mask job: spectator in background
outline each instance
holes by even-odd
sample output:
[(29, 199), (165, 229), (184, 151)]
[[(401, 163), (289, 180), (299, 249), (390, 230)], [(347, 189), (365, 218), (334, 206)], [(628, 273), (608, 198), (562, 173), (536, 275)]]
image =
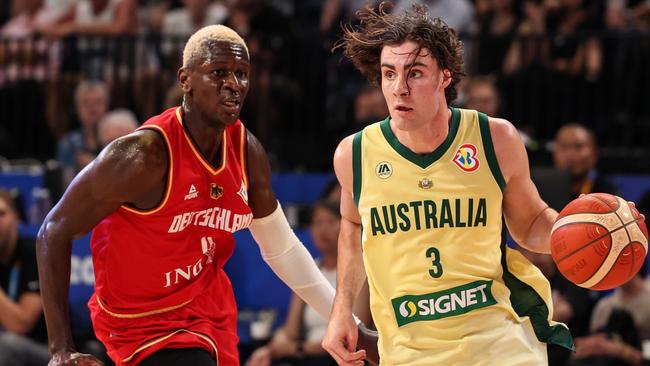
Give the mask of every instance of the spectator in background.
[(23, 0), (21, 11), (13, 17), (0, 29), (0, 33), (3, 37), (20, 38), (31, 36), (39, 27), (43, 27), (55, 23), (58, 18), (58, 14), (54, 11), (46, 7), (43, 0)]
[(108, 36), (115, 36), (132, 34), (136, 33), (138, 24), (137, 17), (137, 0), (80, 0), (54, 25), (41, 28), (41, 32), (47, 36), (56, 38), (63, 37), (73, 34), (83, 35)]
[[(469, 80), (465, 88), (465, 108), (470, 109), (474, 109), (484, 113), (490, 116), (495, 116), (500, 115), (499, 111), (500, 107), (500, 95), (493, 77), (486, 77), (478, 76)], [(530, 161), (534, 162), (538, 160), (538, 156), (540, 144), (536, 140), (531, 137), (534, 131), (532, 126), (517, 126), (518, 132), (523, 141), (525, 146), (528, 151)]]
[[(336, 363), (320, 345), (327, 328), (327, 320), (321, 317), (315, 310), (308, 306), (294, 293), (291, 298), (289, 310), (285, 324), (278, 330), (268, 344), (256, 350), (246, 362), (246, 366), (294, 365), (307, 366), (315, 366), (336, 365)], [(309, 228), (313, 242), (321, 254), (319, 262), (319, 268), (327, 280), (334, 286), (336, 282), (337, 252), (337, 243), (341, 219), (338, 201), (322, 200), (314, 204)], [(367, 310), (360, 312), (358, 310), (354, 312), (362, 317), (362, 321), (368, 324), (369, 315)], [(362, 293), (357, 302), (360, 304), (368, 301), (367, 294)]]
[(98, 123), (98, 141), (101, 150), (109, 144), (109, 143), (118, 138), (126, 135), (134, 131), (139, 125), (135, 114), (129, 110), (125, 109), (119, 109), (108, 112)]
[(618, 194), (618, 188), (597, 172), (596, 167), (598, 159), (598, 153), (596, 137), (593, 131), (582, 125), (577, 123), (570, 123), (560, 128), (556, 134), (553, 146), (553, 157), (555, 168), (568, 171), (571, 173), (573, 179), (572, 186), (572, 191), (575, 199), (581, 194), (586, 194), (594, 192), (601, 192), (614, 194)]
[(57, 157), (61, 165), (63, 182), (65, 188), (79, 171), (95, 158), (100, 148), (99, 142), (97, 136), (97, 122), (106, 114), (109, 103), (109, 94), (107, 85), (99, 81), (82, 81), (75, 90), (74, 96), (76, 111), (80, 124), (80, 128), (72, 131), (66, 135), (59, 141)]
[(641, 344), (645, 341), (650, 341), (650, 294), (650, 288), (644, 281), (646, 271), (645, 266), (635, 276), (626, 283), (616, 289), (614, 293), (600, 300), (596, 305), (591, 320), (591, 335), (576, 339), (576, 351), (573, 356), (574, 360), (570, 365), (587, 365), (591, 366), (608, 365), (640, 365), (643, 361), (641, 350)]
[(407, 9), (411, 9), (414, 4), (421, 4), (428, 7), (428, 12), (431, 18), (439, 18), (443, 19), (449, 28), (453, 28), (458, 34), (466, 36), (474, 33), (475, 29), (474, 9), (472, 3), (467, 0), (400, 0), (396, 5), (394, 12), (402, 12)]
[(228, 16), (228, 10), (226, 6), (220, 2), (214, 2), (210, 0), (183, 0), (184, 7), (172, 10), (166, 13), (163, 19), (162, 32), (167, 35), (182, 36), (189, 36), (197, 30), (205, 26), (213, 24), (221, 24)]
[(520, 21), (515, 8), (515, 1), (511, 0), (476, 0), (476, 10), (479, 23), (478, 43), (479, 51), (481, 56), (477, 61), (477, 72), (482, 75), (495, 74), (501, 73), (503, 66), (505, 56), (516, 33)]
[(44, 321), (42, 317), (42, 306), (36, 261), (34, 240), (20, 237), (18, 231), (18, 216), (14, 200), (8, 191), (0, 188), (0, 366), (31, 366), (46, 365), (49, 358), (46, 342), (47, 338)]

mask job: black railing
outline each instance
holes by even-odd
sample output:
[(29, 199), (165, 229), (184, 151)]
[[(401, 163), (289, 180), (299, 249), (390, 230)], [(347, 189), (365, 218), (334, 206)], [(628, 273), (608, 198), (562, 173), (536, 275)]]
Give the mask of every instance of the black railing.
[[(500, 114), (517, 125), (530, 127), (540, 140), (549, 140), (561, 124), (577, 121), (591, 126), (598, 134), (606, 164), (611, 151), (611, 170), (630, 171), (648, 170), (650, 125), (650, 34), (598, 32), (577, 34), (565, 37), (557, 35), (510, 39), (481, 36), (466, 38), (468, 75), (489, 71), (494, 74), (501, 94)], [(0, 40), (0, 155), (46, 158), (53, 155), (55, 139), (74, 125), (73, 88), (84, 77), (105, 79), (112, 87), (112, 107), (130, 108), (144, 121), (167, 105), (177, 103), (181, 94), (173, 90), (185, 40), (148, 35), (122, 38), (87, 38), (73, 37), (54, 42), (42, 39)], [(260, 47), (254, 46), (251, 90), (241, 118), (278, 158), (279, 166), (288, 168), (329, 169), (335, 144), (349, 128), (353, 113), (354, 97), (365, 81), (339, 53), (330, 53), (331, 41), (312, 34), (299, 34), (283, 38), (253, 35), (249, 41)], [(589, 61), (573, 62), (580, 46), (595, 39), (601, 51), (600, 66), (595, 73), (590, 70)]]

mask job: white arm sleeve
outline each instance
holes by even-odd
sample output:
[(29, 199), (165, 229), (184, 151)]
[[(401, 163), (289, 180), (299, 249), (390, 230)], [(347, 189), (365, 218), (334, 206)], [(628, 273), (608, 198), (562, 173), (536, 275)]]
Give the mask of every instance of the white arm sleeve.
[(323, 275), (307, 250), (294, 233), (288, 223), (279, 203), (276, 210), (271, 214), (265, 217), (253, 220), (249, 229), (260, 248), (262, 257), (275, 273), (281, 279), (302, 299), (326, 319), (329, 319), (334, 298), (335, 290)]

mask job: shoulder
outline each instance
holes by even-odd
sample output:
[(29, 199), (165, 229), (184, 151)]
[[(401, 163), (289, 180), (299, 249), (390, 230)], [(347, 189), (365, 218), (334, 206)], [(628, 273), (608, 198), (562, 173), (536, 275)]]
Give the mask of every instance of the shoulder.
[(336, 164), (337, 161), (351, 161), (352, 158), (354, 141), (357, 135), (361, 133), (362, 132), (352, 134), (342, 139), (339, 143), (335, 151), (334, 156), (334, 163)]
[(492, 117), (488, 117), (488, 122), (493, 141), (496, 146), (497, 143), (518, 142), (522, 142), (518, 131), (512, 123), (505, 119)]
[(96, 168), (102, 177), (104, 172), (117, 177), (128, 178), (134, 175), (141, 177), (145, 176), (156, 179), (167, 173), (167, 164), (169, 159), (167, 147), (162, 136), (154, 130), (143, 129), (117, 139), (108, 145), (100, 154), (96, 160)]

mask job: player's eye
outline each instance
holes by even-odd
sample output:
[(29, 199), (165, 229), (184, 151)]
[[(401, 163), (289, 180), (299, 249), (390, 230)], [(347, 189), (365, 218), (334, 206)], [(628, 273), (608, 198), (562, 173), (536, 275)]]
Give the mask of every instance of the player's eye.
[(422, 72), (419, 70), (412, 70), (409, 75), (409, 77), (414, 78), (416, 78), (422, 76)]
[(384, 72), (384, 78), (388, 80), (393, 80), (395, 77), (395, 73), (393, 71), (389, 70), (388, 70)]

